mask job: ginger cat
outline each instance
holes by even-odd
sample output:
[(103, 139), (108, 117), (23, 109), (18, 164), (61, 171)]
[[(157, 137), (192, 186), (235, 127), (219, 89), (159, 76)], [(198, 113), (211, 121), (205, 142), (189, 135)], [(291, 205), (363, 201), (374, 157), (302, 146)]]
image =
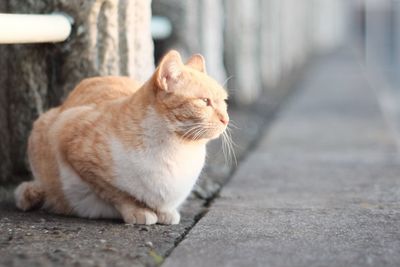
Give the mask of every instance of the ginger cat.
[(23, 211), (41, 207), (55, 213), (90, 218), (122, 218), (126, 223), (147, 224), (177, 224), (180, 220), (179, 207), (191, 192), (204, 164), (206, 152), (206, 143), (210, 140), (216, 138), (224, 132), (229, 122), (226, 103), (227, 93), (220, 85), (206, 74), (204, 58), (200, 55), (193, 55), (184, 65), (178, 52), (170, 51), (162, 60), (152, 77), (140, 87), (135, 81), (125, 77), (100, 77), (85, 79), (74, 89), (63, 104), (46, 112), (37, 119), (29, 139), (28, 154), (34, 181), (24, 182), (18, 186), (15, 192), (16, 206)]

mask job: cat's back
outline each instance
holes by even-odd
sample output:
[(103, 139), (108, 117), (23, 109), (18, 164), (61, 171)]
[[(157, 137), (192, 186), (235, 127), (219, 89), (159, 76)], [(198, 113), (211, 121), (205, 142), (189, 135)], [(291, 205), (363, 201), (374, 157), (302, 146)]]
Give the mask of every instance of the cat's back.
[(140, 84), (134, 80), (127, 77), (107, 76), (105, 77), (100, 77), (88, 78), (81, 81), (69, 95), (61, 107), (61, 110), (64, 110), (73, 107), (88, 105), (93, 105), (97, 106), (117, 99), (127, 97), (135, 93), (140, 86)]

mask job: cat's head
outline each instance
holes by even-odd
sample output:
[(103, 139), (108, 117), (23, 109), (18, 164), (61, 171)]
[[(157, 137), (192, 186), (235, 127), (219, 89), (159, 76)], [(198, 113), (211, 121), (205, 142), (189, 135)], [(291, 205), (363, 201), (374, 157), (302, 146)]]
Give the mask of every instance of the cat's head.
[(156, 101), (158, 109), (168, 120), (175, 132), (180, 136), (189, 140), (212, 139), (216, 138), (224, 132), (229, 122), (229, 117), (227, 111), (227, 99), (228, 95), (225, 89), (217, 82), (207, 75), (206, 71), (204, 58), (200, 55), (193, 55), (184, 65), (178, 52), (170, 51), (161, 61), (153, 77), (156, 91)]

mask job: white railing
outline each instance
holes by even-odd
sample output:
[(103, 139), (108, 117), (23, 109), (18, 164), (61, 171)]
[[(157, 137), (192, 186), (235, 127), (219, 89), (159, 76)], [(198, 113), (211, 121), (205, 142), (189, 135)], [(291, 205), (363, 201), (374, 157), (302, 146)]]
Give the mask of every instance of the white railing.
[(0, 44), (32, 43), (59, 42), (65, 41), (70, 35), (73, 22), (73, 18), (61, 13), (56, 13), (44, 15), (22, 14), (8, 14), (0, 13)]
[(172, 33), (172, 25), (169, 19), (165, 17), (159, 16), (154, 16), (152, 17), (151, 26), (151, 31), (153, 39), (157, 40), (161, 39), (165, 39), (169, 37)]
[[(0, 44), (36, 43), (61, 42), (66, 40), (70, 35), (73, 22), (73, 19), (69, 16), (62, 13), (56, 13), (44, 15), (22, 14), (10, 14), (0, 13)], [(167, 38), (171, 35), (172, 29), (170, 21), (164, 17), (154, 16), (152, 19), (151, 28), (151, 32), (154, 39), (163, 39)]]

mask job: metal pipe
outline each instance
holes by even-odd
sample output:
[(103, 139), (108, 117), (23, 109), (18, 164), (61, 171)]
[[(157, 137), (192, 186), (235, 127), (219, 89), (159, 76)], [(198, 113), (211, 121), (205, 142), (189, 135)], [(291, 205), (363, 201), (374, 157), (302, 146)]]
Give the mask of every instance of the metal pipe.
[(151, 31), (153, 39), (157, 40), (166, 39), (172, 34), (172, 25), (169, 19), (165, 17), (161, 16), (153, 16), (152, 18), (151, 27)]
[(31, 43), (61, 42), (66, 40), (70, 35), (73, 22), (73, 18), (61, 13), (56, 13), (44, 15), (22, 14), (8, 14), (0, 13), (0, 44)]

